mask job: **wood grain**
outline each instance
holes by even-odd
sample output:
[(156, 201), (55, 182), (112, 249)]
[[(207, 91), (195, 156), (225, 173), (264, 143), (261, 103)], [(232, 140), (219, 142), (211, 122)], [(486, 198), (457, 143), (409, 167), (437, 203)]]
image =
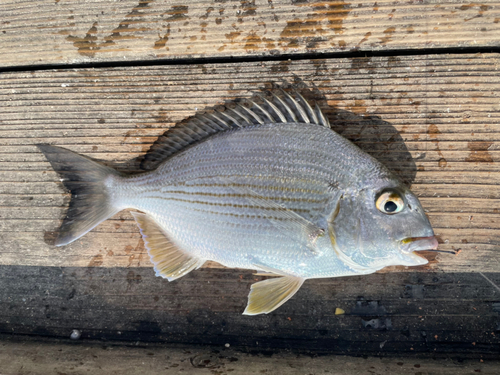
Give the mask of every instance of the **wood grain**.
[(135, 162), (168, 127), (208, 106), (212, 106), (234, 97), (250, 96), (253, 90), (285, 81), (312, 88), (308, 93), (322, 106), (336, 130), (376, 157), (413, 185), (412, 189), (420, 198), (444, 250), (460, 250), (459, 255), (427, 253), (431, 263), (419, 269), (452, 272), (500, 272), (498, 257), (500, 241), (500, 166), (500, 59), (498, 54), (386, 57), (154, 67), (90, 69), (4, 73), (0, 77), (0, 262), (5, 265), (61, 266), (151, 267), (138, 231), (129, 212), (123, 211), (74, 243), (60, 248), (50, 245), (69, 200), (55, 173), (34, 144), (47, 143), (62, 146), (105, 162), (124, 171), (137, 170)]
[(73, 64), (103, 62), (144, 61), (162, 59), (229, 57), (332, 52), (388, 50), (405, 50), (430, 48), (498, 47), (500, 31), (500, 4), (494, 0), (475, 3), (468, 1), (393, 1), (387, 0), (365, 2), (297, 0), (255, 0), (233, 1), (196, 0), (186, 3), (170, 0), (126, 0), (115, 2), (96, 0), (83, 2), (51, 0), (4, 0), (0, 6), (0, 67), (29, 66), (43, 64)]

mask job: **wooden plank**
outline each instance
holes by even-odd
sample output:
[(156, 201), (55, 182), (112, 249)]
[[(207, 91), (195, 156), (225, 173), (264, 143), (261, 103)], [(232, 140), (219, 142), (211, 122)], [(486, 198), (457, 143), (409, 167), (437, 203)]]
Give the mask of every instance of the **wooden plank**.
[[(175, 283), (156, 277), (151, 270), (143, 268), (107, 268), (0, 266), (0, 333), (23, 334), (68, 338), (73, 330), (79, 330), (83, 341), (90, 339), (195, 344), (252, 348), (259, 350), (291, 349), (308, 353), (332, 353), (358, 355), (378, 355), (401, 356), (405, 353), (434, 355), (443, 353), (480, 358), (497, 357), (500, 346), (500, 291), (489, 282), (500, 284), (500, 273), (441, 273), (397, 272), (345, 278), (307, 280), (296, 296), (270, 315), (242, 316), (250, 285), (261, 278), (246, 270), (204, 269), (191, 273)], [(346, 312), (342, 315), (334, 315), (337, 306)]]
[(143, 345), (136, 347), (96, 343), (80, 345), (63, 341), (26, 340), (22, 342), (8, 338), (0, 342), (0, 360), (3, 364), (3, 371), (8, 374), (29, 374), (33, 375), (98, 373), (130, 375), (190, 374), (194, 375), (211, 373), (218, 374), (250, 375), (273, 374), (301, 375), (306, 374), (336, 374), (353, 375), (370, 373), (391, 375), (410, 374), (440, 374), (445, 375), (480, 374), (497, 375), (500, 364), (498, 360), (490, 359), (482, 360), (462, 358), (458, 360), (443, 358), (417, 358), (409, 356), (391, 358), (355, 357), (328, 355), (313, 357), (308, 353), (296, 353), (278, 352), (271, 354), (263, 352), (244, 352), (225, 347), (215, 346), (194, 347), (188, 346)]
[(424, 205), (444, 250), (461, 250), (460, 254), (427, 254), (432, 263), (420, 269), (453, 272), (499, 272), (500, 266), (496, 260), (500, 242), (499, 212), (500, 104), (499, 54), (466, 55), (388, 57), (156, 67), (89, 69), (5, 73), (0, 76), (0, 209), (1, 264), (50, 266), (151, 267), (140, 236), (129, 212), (121, 212), (73, 244), (60, 248), (50, 245), (69, 200), (56, 175), (34, 144), (41, 143), (56, 144), (104, 161), (118, 169), (128, 171), (138, 169), (134, 158), (144, 154), (160, 134), (175, 123), (203, 108), (235, 97), (250, 96), (252, 90), (285, 80), (314, 89), (303, 93), (316, 99), (327, 113), (335, 129), (383, 162), (409, 183)]
[(234, 1), (192, 0), (189, 4), (171, 0), (126, 0), (115, 2), (100, 0), (82, 2), (50, 0), (3, 0), (0, 14), (0, 67), (15, 67), (21, 65), (60, 64), (75, 64), (101, 62), (150, 61), (162, 59), (229, 57), (240, 56), (273, 56), (281, 54), (291, 54), (357, 51), (404, 50), (431, 48), (498, 47), (500, 31), (500, 7), (497, 1), (487, 0), (477, 3), (463, 0), (411, 1), (396, 2), (388, 0), (355, 3), (342, 0), (331, 1), (297, 0), (256, 0)]

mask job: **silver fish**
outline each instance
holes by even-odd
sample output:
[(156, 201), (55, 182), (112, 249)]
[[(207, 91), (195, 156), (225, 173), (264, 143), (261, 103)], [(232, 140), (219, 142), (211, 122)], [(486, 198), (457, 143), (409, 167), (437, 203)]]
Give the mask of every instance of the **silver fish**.
[(133, 212), (157, 275), (172, 281), (200, 267), (209, 259), (228, 267), (254, 269), (273, 277), (252, 285), (244, 315), (252, 315), (271, 312), (293, 296), (306, 279), (368, 274), (392, 265), (412, 266), (426, 264), (428, 260), (415, 254), (418, 250), (437, 249), (437, 241), (418, 198), (379, 162), (333, 131), (319, 107), (312, 108), (299, 93), (281, 91), (256, 100), (229, 103), (225, 109), (194, 116), (182, 126), (176, 126), (158, 140), (144, 160), (145, 166), (158, 164), (155, 170), (133, 175), (125, 175), (85, 157), (55, 146), (38, 145), (73, 196), (56, 241), (57, 246), (65, 245), (79, 238), (103, 221), (124, 209), (134, 209), (142, 212)]

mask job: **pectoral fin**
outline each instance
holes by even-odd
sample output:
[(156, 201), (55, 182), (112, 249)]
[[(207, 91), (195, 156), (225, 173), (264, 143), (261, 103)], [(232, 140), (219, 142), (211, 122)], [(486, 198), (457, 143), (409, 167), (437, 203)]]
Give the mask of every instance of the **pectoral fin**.
[(287, 301), (299, 290), (305, 279), (299, 277), (289, 276), (275, 278), (266, 280), (255, 283), (251, 286), (251, 290), (248, 299), (248, 303), (243, 315), (251, 315), (266, 314), (276, 309)]
[(136, 212), (131, 212), (135, 219), (139, 227), (145, 244), (157, 275), (166, 278), (170, 281), (172, 281), (185, 275), (191, 271), (202, 266), (205, 260), (194, 257), (181, 249), (170, 240), (164, 232), (153, 219), (144, 214)]

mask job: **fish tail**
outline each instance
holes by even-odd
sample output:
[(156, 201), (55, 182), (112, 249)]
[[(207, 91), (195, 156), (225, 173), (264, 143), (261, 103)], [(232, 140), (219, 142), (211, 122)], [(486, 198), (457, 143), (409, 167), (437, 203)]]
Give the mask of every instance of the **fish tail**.
[(121, 176), (118, 171), (100, 164), (86, 157), (62, 148), (48, 145), (37, 145), (55, 170), (60, 176), (64, 185), (71, 192), (71, 199), (68, 210), (59, 231), (55, 246), (62, 246), (70, 243), (84, 235), (103, 221), (109, 218), (121, 210), (113, 204), (106, 186), (112, 180), (112, 176)]

